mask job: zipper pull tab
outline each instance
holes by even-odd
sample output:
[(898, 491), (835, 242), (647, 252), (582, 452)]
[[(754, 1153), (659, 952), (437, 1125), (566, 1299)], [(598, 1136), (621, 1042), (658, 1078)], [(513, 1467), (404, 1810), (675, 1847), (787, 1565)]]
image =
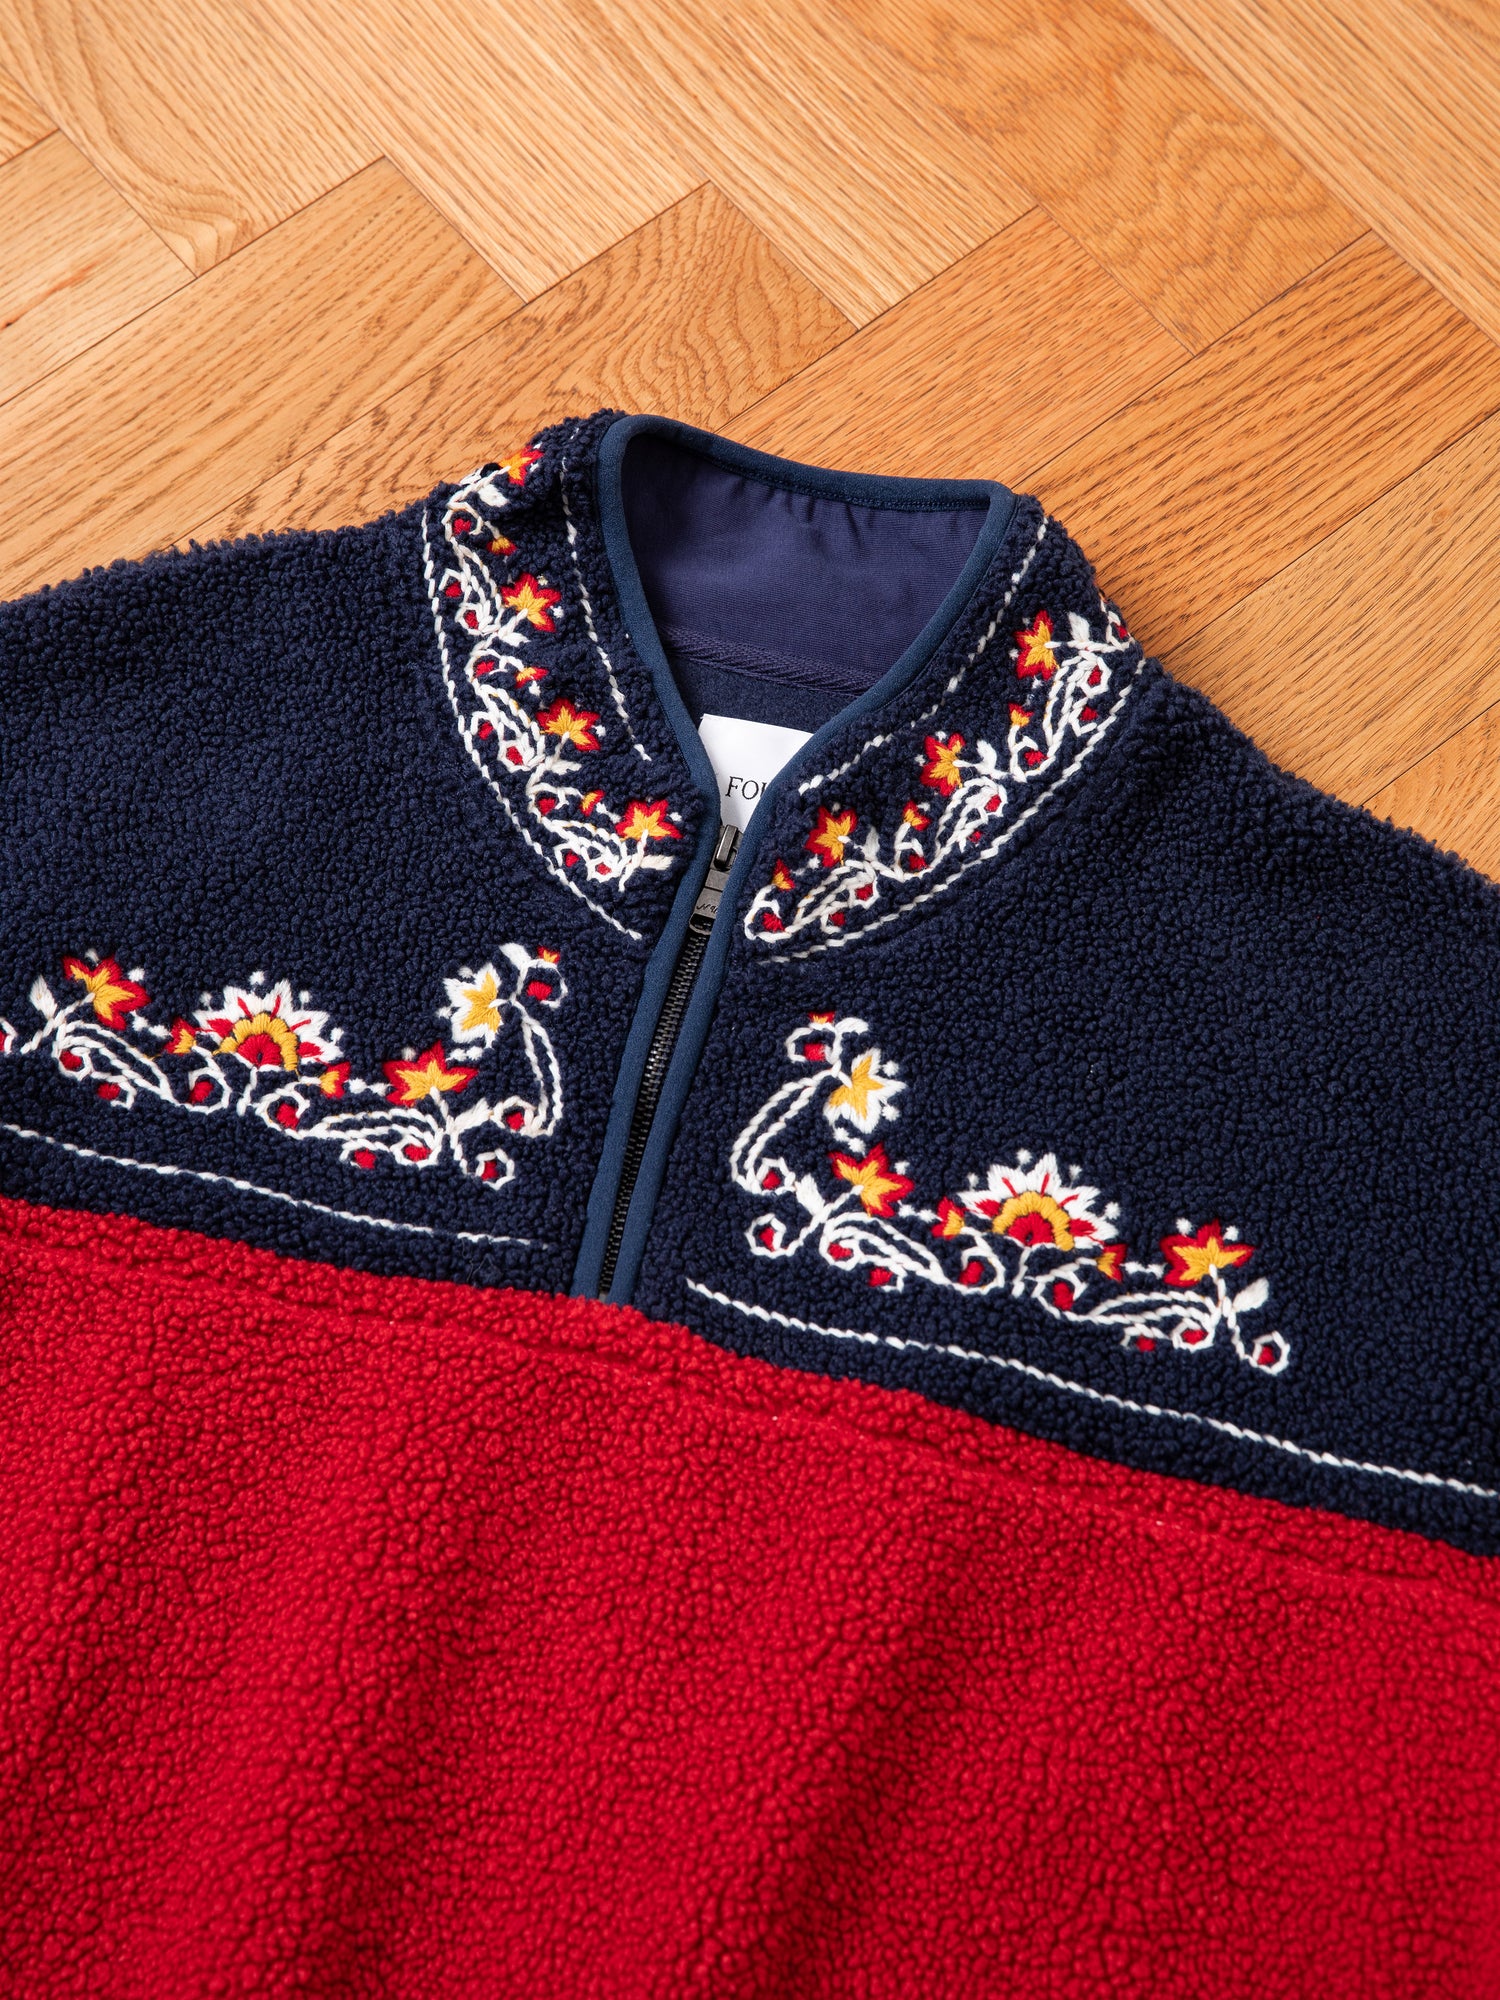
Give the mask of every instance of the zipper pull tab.
[(706, 879), (696, 901), (690, 922), (690, 929), (703, 933), (712, 928), (736, 853), (740, 837), (740, 829), (731, 823), (723, 823), (720, 827)]

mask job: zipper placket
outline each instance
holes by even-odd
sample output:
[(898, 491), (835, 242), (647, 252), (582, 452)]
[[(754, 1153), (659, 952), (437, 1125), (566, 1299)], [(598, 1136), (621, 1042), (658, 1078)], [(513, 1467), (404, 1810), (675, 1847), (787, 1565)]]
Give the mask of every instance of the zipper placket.
[(709, 868), (690, 917), (683, 945), (671, 975), (643, 1069), (626, 1142), (598, 1281), (598, 1296), (607, 1297), (613, 1281), (632, 1197), (671, 1061), (704, 958), (739, 843), (740, 829), (732, 824), (720, 824)]

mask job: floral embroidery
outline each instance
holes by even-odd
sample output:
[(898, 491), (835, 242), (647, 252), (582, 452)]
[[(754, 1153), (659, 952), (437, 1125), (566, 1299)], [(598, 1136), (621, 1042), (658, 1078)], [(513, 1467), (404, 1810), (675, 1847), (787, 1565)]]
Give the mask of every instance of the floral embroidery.
[[(435, 534), (428, 537), (428, 586), (444, 664), (445, 681), (468, 751), (535, 852), (599, 914), (619, 923), (589, 892), (601, 888), (617, 894), (638, 878), (672, 869), (681, 820), (667, 799), (610, 801), (611, 771), (603, 767), (617, 727), (623, 744), (632, 742), (611, 669), (604, 662), (621, 720), (607, 725), (573, 688), (551, 684), (560, 667), (529, 652), (538, 639), (559, 632), (569, 616), (562, 589), (531, 567), (510, 573), (507, 563), (520, 561), (516, 543), (495, 525), (543, 455), (530, 447), (464, 481), (446, 500), (440, 531), (442, 569), (433, 561)], [(598, 650), (587, 603), (581, 602), (585, 626)]]
[[(164, 1025), (144, 1018), (152, 1004), (141, 968), (124, 975), (115, 959), (93, 953), (63, 958), (63, 976), (83, 991), (60, 1001), (44, 977), (37, 977), (28, 996), (42, 1023), (24, 1042), (11, 1024), (0, 1020), (0, 1056), (50, 1055), (62, 1073), (117, 1109), (130, 1109), (140, 1098), (199, 1115), (253, 1115), (286, 1139), (336, 1145), (342, 1163), (368, 1171), (383, 1158), (401, 1168), (428, 1168), (448, 1160), (460, 1172), (497, 1190), (513, 1180), (517, 1163), (499, 1137), (550, 1138), (563, 1116), (560, 1070), (549, 1035), (530, 1007), (559, 1008), (566, 994), (557, 951), (507, 943), (498, 958), (445, 982), (447, 1004), (437, 1009), (454, 1051), (440, 1038), (420, 1053), (410, 1049), (383, 1064), (383, 1083), (355, 1077), (341, 1050), (342, 1032), (286, 978), (269, 983), (259, 971)], [(507, 1080), (520, 1086), (492, 1096)]]
[(561, 601), (561, 593), (549, 587), (527, 572), (517, 578), (515, 583), (501, 589), (500, 598), (504, 608), (515, 611), (535, 629), (549, 633), (556, 629), (553, 608)]
[(107, 1028), (118, 1029), (124, 1026), (130, 1013), (146, 1005), (150, 998), (144, 987), (124, 975), (113, 958), (107, 958), (95, 964), (75, 957), (66, 957), (62, 963), (65, 977), (84, 986), (94, 1014)]
[(1264, 1373), (1279, 1374), (1289, 1361), (1289, 1344), (1279, 1332), (1247, 1329), (1245, 1322), (1269, 1303), (1269, 1285), (1261, 1278), (1233, 1290), (1227, 1278), (1251, 1261), (1255, 1248), (1216, 1218), (1196, 1228), (1185, 1217), (1159, 1242), (1166, 1262), (1136, 1259), (1118, 1226), (1119, 1206), (1050, 1153), (1014, 1150), (929, 1208), (907, 1201), (918, 1186), (906, 1160), (892, 1160), (877, 1130), (899, 1118), (900, 1070), (871, 1045), (864, 1020), (820, 1014), (788, 1036), (785, 1052), (796, 1073), (773, 1093), (733, 1143), (729, 1169), (736, 1188), (776, 1204), (749, 1223), (746, 1240), (755, 1256), (784, 1260), (809, 1247), (835, 1268), (865, 1271), (869, 1285), (900, 1293), (910, 1281), (982, 1297), (1026, 1300), (1058, 1322), (1114, 1334), (1125, 1348), (1145, 1354), (1163, 1343), (1189, 1353), (1207, 1350), (1223, 1332), (1240, 1359)]
[[(775, 859), (770, 881), (753, 897), (743, 923), (747, 936), (784, 947), (801, 934), (839, 943), (883, 903), (901, 906), (919, 876), (923, 893), (933, 893), (960, 870), (996, 852), (1030, 806), (1043, 795), (1042, 780), (1064, 776), (1112, 721), (1124, 692), (1114, 687), (1120, 668), (1141, 657), (1117, 613), (1101, 601), (1102, 635), (1078, 612), (1069, 612), (1065, 638), (1045, 608), (1014, 633), (1013, 664), (1017, 691), (999, 710), (1004, 733), (989, 737), (941, 727), (927, 729), (931, 711), (914, 725), (910, 762), (896, 794), (894, 823), (889, 828), (838, 799), (820, 806), (803, 843), (808, 860)], [(841, 776), (836, 771), (804, 781), (804, 793)]]

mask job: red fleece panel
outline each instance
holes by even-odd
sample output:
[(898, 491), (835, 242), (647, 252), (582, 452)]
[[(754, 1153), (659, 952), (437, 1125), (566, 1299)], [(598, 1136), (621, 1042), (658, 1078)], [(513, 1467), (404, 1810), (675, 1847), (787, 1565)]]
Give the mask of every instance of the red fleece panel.
[(1481, 1996), (1500, 1988), (1500, 1567), (1416, 1537), (1111, 1467), (873, 1386), (775, 1371), (618, 1308), (338, 1272), (136, 1223), (0, 1203), (3, 1701), (0, 1959), (5, 1991), (31, 1996), (336, 1995), (428, 1996), (741, 1995)]

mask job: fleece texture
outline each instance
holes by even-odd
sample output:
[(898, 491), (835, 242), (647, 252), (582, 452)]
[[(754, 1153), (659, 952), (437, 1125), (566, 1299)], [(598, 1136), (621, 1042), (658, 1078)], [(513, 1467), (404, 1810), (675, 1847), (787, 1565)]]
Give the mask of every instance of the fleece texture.
[(1500, 1982), (1500, 1608), (1493, 1564), (1419, 1537), (1095, 1462), (911, 1395), (739, 1359), (623, 1308), (328, 1270), (133, 1222), (6, 1204), (0, 1462), (4, 1474), (1, 1968), (7, 1992), (127, 2000), (166, 1995), (558, 1996), (1028, 1994), (1043, 1996), (1482, 1996)]
[[(153, 557), (0, 608), (0, 1990), (29, 1996), (614, 1994), (1489, 1995), (1500, 1989), (1500, 1307), (1500, 891), (1448, 856), (1281, 773), (1209, 703), (1148, 660), (1077, 546), (1036, 501), (987, 483), (878, 480), (791, 465), (672, 423), (606, 413), (568, 423), (382, 522)], [(832, 712), (767, 790), (727, 875), (710, 872), (720, 801), (672, 661), (693, 651), (772, 724)], [(861, 635), (821, 549), (860, 548), (891, 602)], [(734, 591), (712, 592), (718, 545), (734, 547)]]

